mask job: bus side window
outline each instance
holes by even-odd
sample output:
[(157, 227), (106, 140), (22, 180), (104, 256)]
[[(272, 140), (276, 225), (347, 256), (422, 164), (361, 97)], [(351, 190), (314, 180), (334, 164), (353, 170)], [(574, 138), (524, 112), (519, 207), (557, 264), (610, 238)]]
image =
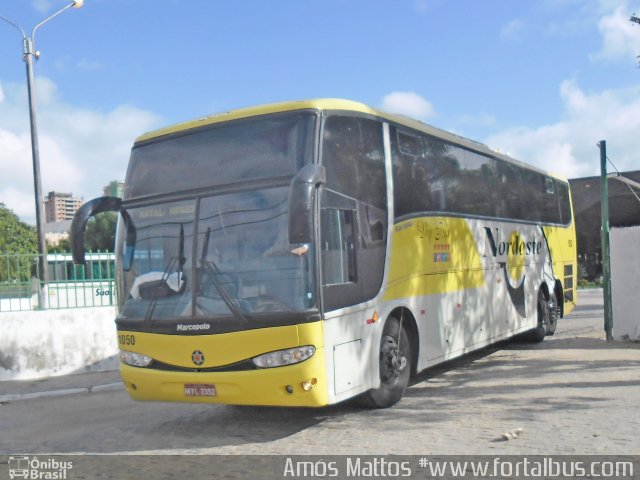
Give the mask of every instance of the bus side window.
[(323, 238), (321, 247), (322, 251), (324, 279), (325, 285), (333, 285), (357, 282), (357, 277), (355, 241), (356, 237), (355, 232), (354, 211), (330, 208), (322, 209), (321, 224)]
[(394, 199), (396, 216), (399, 217), (432, 210), (436, 202), (432, 202), (432, 192), (430, 178), (437, 174), (427, 163), (428, 149), (424, 146), (422, 137), (391, 127), (391, 147), (394, 181)]
[(531, 208), (539, 208), (531, 205), (526, 205), (520, 197), (523, 186), (522, 174), (521, 170), (511, 165), (501, 161), (498, 167), (499, 179), (498, 187), (496, 192), (497, 196), (497, 211), (500, 217), (514, 219), (521, 219), (525, 218), (526, 209)]
[(556, 185), (558, 193), (558, 197), (560, 213), (561, 217), (561, 223), (567, 225), (571, 223), (571, 207), (570, 202), (569, 189), (568, 184), (556, 180)]
[(544, 186), (541, 203), (544, 214), (542, 218), (543, 221), (553, 223), (562, 223), (560, 209), (556, 193), (555, 184), (552, 178), (546, 177), (544, 179)]

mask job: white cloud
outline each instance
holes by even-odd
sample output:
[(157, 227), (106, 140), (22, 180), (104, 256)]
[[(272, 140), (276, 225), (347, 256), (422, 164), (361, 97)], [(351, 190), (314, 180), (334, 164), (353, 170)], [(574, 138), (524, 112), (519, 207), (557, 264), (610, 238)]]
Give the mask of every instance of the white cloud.
[(525, 127), (511, 128), (489, 137), (485, 142), (490, 146), (524, 161), (570, 178), (584, 176), (599, 174), (599, 154), (596, 144), (601, 140), (607, 140), (609, 156), (620, 170), (640, 170), (640, 135), (636, 132), (640, 131), (640, 87), (589, 93), (582, 90), (575, 81), (567, 80), (559, 88), (564, 107), (564, 118), (556, 123), (535, 128)]
[(23, 220), (35, 224), (35, 203), (33, 191), (33, 175), (30, 144), (30, 137), (28, 133), (15, 133), (5, 130), (0, 125), (0, 170), (3, 174), (0, 178), (0, 203), (3, 203)]
[(2, 186), (0, 189), (0, 203), (4, 203), (6, 207), (12, 210), (21, 220), (35, 226), (35, 203), (33, 191), (23, 188), (16, 188), (9, 186)]
[(36, 93), (35, 100), (37, 107), (47, 107), (56, 103), (58, 98), (58, 89), (56, 83), (45, 77), (38, 77), (35, 82), (36, 88)]
[(598, 27), (602, 37), (603, 43), (601, 49), (590, 56), (591, 60), (596, 61), (610, 61), (634, 59), (638, 55), (640, 48), (640, 26), (629, 21), (630, 15), (627, 8), (623, 6), (619, 6), (614, 12), (603, 17), (600, 21)]
[(525, 24), (521, 19), (513, 19), (502, 27), (500, 34), (500, 38), (504, 40), (512, 40), (520, 38), (524, 30)]
[(414, 92), (403, 92), (397, 91), (389, 94), (383, 98), (381, 108), (387, 112), (405, 115), (417, 119), (425, 119), (435, 115), (435, 111), (431, 103), (421, 96)]
[[(58, 98), (56, 85), (50, 80), (40, 77), (36, 79), (37, 90), (36, 100), (43, 193), (53, 190), (70, 192), (87, 200), (102, 194), (102, 187), (112, 180), (123, 180), (131, 146), (136, 136), (158, 126), (160, 118), (156, 115), (129, 105), (120, 105), (107, 112), (87, 110), (65, 103)], [(0, 119), (0, 202), (4, 203), (24, 220), (34, 224), (33, 174), (26, 87), (13, 84), (2, 84), (0, 88), (4, 93)]]

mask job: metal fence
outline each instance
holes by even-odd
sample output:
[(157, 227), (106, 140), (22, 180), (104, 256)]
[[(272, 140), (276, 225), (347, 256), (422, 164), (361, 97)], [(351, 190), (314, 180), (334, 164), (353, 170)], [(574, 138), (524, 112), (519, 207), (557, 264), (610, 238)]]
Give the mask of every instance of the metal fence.
[[(88, 252), (85, 265), (74, 265), (71, 254), (65, 253), (47, 254), (46, 259), (48, 266), (48, 279), (42, 283), (38, 277), (40, 257), (38, 254), (0, 254), (0, 312), (17, 311), (40, 309), (54, 309), (107, 306), (116, 304), (115, 291), (115, 255), (111, 252)], [(41, 285), (44, 289), (45, 304), (40, 306), (38, 292)]]

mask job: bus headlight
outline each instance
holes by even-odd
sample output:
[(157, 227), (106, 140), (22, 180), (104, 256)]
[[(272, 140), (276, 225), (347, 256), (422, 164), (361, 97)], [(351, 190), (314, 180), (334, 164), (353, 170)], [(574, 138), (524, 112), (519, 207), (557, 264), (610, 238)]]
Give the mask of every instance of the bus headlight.
[(267, 353), (253, 358), (252, 361), (257, 367), (264, 368), (268, 368), (277, 367), (299, 363), (313, 356), (316, 350), (314, 346), (304, 346)]
[(147, 367), (151, 363), (152, 359), (151, 357), (142, 354), (126, 351), (120, 350), (120, 360), (125, 364), (137, 367)]

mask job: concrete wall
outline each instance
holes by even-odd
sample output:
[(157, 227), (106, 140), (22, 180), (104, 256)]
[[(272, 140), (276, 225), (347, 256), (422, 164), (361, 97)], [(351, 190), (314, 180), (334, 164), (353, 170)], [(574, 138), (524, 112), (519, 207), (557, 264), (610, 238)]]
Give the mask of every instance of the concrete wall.
[(640, 226), (636, 227), (611, 229), (610, 235), (611, 255), (611, 277), (613, 320), (613, 335), (616, 340), (640, 340)]
[(72, 309), (37, 311), (5, 312), (0, 313), (0, 380), (35, 378), (85, 371), (114, 369), (118, 368), (116, 330), (114, 321), (116, 314), (114, 306)]

